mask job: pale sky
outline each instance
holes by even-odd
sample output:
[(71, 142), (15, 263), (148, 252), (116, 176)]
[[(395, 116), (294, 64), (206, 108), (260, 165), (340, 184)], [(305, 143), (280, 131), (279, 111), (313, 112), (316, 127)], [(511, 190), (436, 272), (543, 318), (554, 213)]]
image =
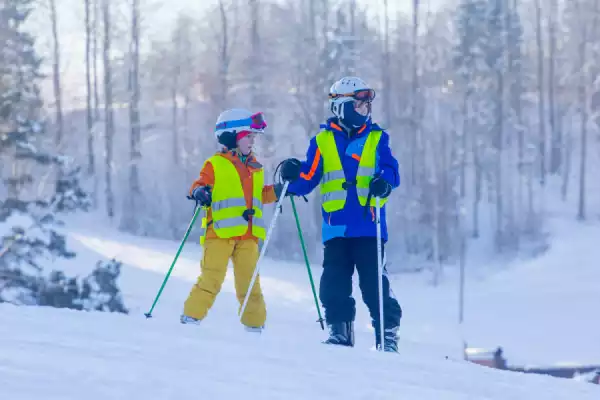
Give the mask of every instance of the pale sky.
[[(57, 0), (59, 23), (59, 39), (61, 43), (62, 51), (61, 67), (65, 97), (64, 101), (67, 106), (78, 95), (82, 101), (85, 94), (85, 78), (84, 74), (85, 62), (84, 4), (83, 0)], [(179, 11), (183, 11), (192, 16), (201, 16), (204, 9), (217, 4), (217, 0), (141, 0), (144, 13), (144, 24), (153, 36), (164, 34), (169, 35), (170, 27)], [(33, 14), (30, 21), (31, 29), (36, 33), (38, 50), (42, 56), (51, 55), (51, 28), (49, 14), (45, 6), (49, 0), (39, 0), (41, 5)], [(398, 10), (404, 13), (412, 13), (412, 0), (389, 0), (388, 5), (392, 16), (396, 15)], [(374, 16), (383, 10), (383, 0), (357, 0), (358, 4), (369, 4), (369, 10)], [(449, 0), (421, 0), (423, 9), (434, 9)], [(42, 88), (45, 98), (49, 100), (51, 93), (51, 84), (49, 80)], [(44, 64), (44, 72), (51, 73), (50, 66), (50, 58)], [(115, 4), (128, 4), (127, 0), (115, 1)], [(128, 18), (124, 11), (122, 18)]]

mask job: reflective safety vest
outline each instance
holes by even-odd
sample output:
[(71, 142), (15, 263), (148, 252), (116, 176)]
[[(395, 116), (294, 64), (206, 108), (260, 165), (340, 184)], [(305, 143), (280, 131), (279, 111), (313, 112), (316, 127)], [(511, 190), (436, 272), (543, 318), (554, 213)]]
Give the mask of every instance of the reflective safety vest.
[[(212, 190), (212, 201), (211, 205), (212, 217), (211, 225), (216, 235), (220, 238), (229, 238), (245, 235), (248, 229), (249, 222), (243, 215), (248, 210), (240, 177), (234, 164), (226, 158), (218, 155), (214, 155), (206, 161), (212, 164), (214, 172), (214, 186)], [(264, 240), (266, 236), (266, 232), (263, 217), (262, 193), (264, 184), (264, 169), (253, 172), (252, 178), (253, 182), (252, 221), (252, 233), (255, 237)], [(202, 227), (200, 244), (204, 243), (208, 224), (207, 217), (207, 212), (205, 212), (202, 221)]]
[[(327, 212), (332, 212), (342, 210), (346, 202), (346, 188), (348, 184), (343, 169), (341, 160), (337, 148), (333, 132), (325, 130), (317, 135), (316, 140), (318, 147), (323, 159), (323, 175), (321, 179), (321, 199), (323, 209)], [(363, 206), (367, 205), (367, 200), (369, 193), (369, 184), (375, 174), (377, 147), (383, 131), (371, 131), (368, 136), (362, 149), (355, 183), (359, 202)], [(376, 199), (372, 196), (369, 206), (376, 206)], [(387, 198), (379, 200), (382, 207), (387, 201)]]

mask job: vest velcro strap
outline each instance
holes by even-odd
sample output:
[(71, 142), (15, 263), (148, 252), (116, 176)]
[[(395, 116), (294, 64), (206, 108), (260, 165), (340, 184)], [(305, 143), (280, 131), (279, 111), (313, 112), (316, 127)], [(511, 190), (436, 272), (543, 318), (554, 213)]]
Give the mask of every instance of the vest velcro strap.
[(255, 211), (256, 212), (254, 209), (248, 209), (244, 211), (242, 217), (243, 217), (245, 221), (249, 221), (250, 217), (251, 216), (255, 215)]
[(241, 197), (242, 198), (231, 198), (215, 202), (212, 203), (211, 207), (213, 211), (219, 211), (223, 209), (234, 207), (246, 207), (246, 203), (245, 198)]
[(357, 172), (357, 176), (367, 176), (369, 177), (374, 175), (375, 173), (375, 168), (369, 167), (359, 167)]
[(322, 178), (322, 183), (324, 183), (335, 180), (345, 179), (345, 175), (343, 170), (338, 170), (334, 171), (331, 171), (324, 174)]
[(322, 202), (325, 202), (335, 200), (345, 200), (346, 198), (346, 192), (344, 191), (333, 191), (324, 194), (321, 196)]
[(241, 217), (224, 218), (226, 219), (219, 220), (214, 222), (215, 228), (220, 229), (235, 227), (240, 226), (247, 226), (249, 222), (245, 220), (244, 217), (240, 216)]
[(356, 180), (354, 181), (346, 181), (342, 184), (342, 188), (345, 190), (347, 190), (351, 187), (353, 187), (357, 185), (357, 181)]

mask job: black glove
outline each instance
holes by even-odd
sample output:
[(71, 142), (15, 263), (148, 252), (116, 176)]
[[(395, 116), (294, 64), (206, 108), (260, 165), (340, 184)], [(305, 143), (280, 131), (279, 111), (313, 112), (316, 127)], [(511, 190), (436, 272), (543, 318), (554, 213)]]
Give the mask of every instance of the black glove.
[(292, 182), (296, 180), (300, 177), (301, 169), (301, 163), (298, 159), (292, 158), (284, 160), (281, 166), (280, 177), (285, 181)]
[(197, 201), (202, 205), (200, 206), (206, 206), (206, 207), (210, 206), (212, 201), (211, 188), (208, 186), (200, 186), (193, 190), (192, 194), (192, 198)]
[[(276, 184), (274, 184), (274, 190), (278, 201), (280, 199), (284, 184), (278, 183)], [(287, 189), (285, 197), (293, 196), (295, 195), (288, 190)]]
[(392, 190), (392, 186), (384, 179), (380, 176), (377, 176), (370, 181), (369, 188), (370, 193), (375, 197), (385, 198), (389, 196)]

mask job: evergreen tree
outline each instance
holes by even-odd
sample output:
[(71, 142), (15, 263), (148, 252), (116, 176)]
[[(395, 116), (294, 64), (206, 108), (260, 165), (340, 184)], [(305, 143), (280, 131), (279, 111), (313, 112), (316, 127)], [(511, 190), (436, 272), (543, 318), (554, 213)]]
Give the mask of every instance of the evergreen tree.
[[(33, 37), (24, 31), (23, 26), (31, 12), (32, 0), (0, 0), (0, 166), (0, 231), (0, 302), (11, 302), (16, 304), (49, 305), (82, 309), (82, 300), (92, 297), (97, 300), (89, 302), (92, 309), (104, 309), (104, 303), (97, 301), (98, 295), (92, 296), (95, 290), (108, 290), (105, 304), (111, 303), (109, 309), (127, 312), (122, 303), (114, 306), (115, 298), (120, 296), (115, 282), (121, 267), (98, 265), (95, 271), (81, 283), (75, 278), (67, 279), (61, 271), (53, 271), (48, 278), (44, 273), (43, 261), (75, 258), (75, 253), (67, 248), (65, 235), (60, 232), (61, 221), (57, 218), (58, 214), (88, 209), (91, 203), (88, 194), (80, 188), (78, 168), (70, 168), (68, 159), (46, 148), (49, 142), (43, 119), (43, 105), (37, 83), (41, 77), (39, 70), (40, 58), (35, 54)], [(38, 176), (49, 170), (57, 172), (56, 184), (51, 189), (40, 189)], [(90, 282), (95, 282), (96, 289), (92, 290)]]

